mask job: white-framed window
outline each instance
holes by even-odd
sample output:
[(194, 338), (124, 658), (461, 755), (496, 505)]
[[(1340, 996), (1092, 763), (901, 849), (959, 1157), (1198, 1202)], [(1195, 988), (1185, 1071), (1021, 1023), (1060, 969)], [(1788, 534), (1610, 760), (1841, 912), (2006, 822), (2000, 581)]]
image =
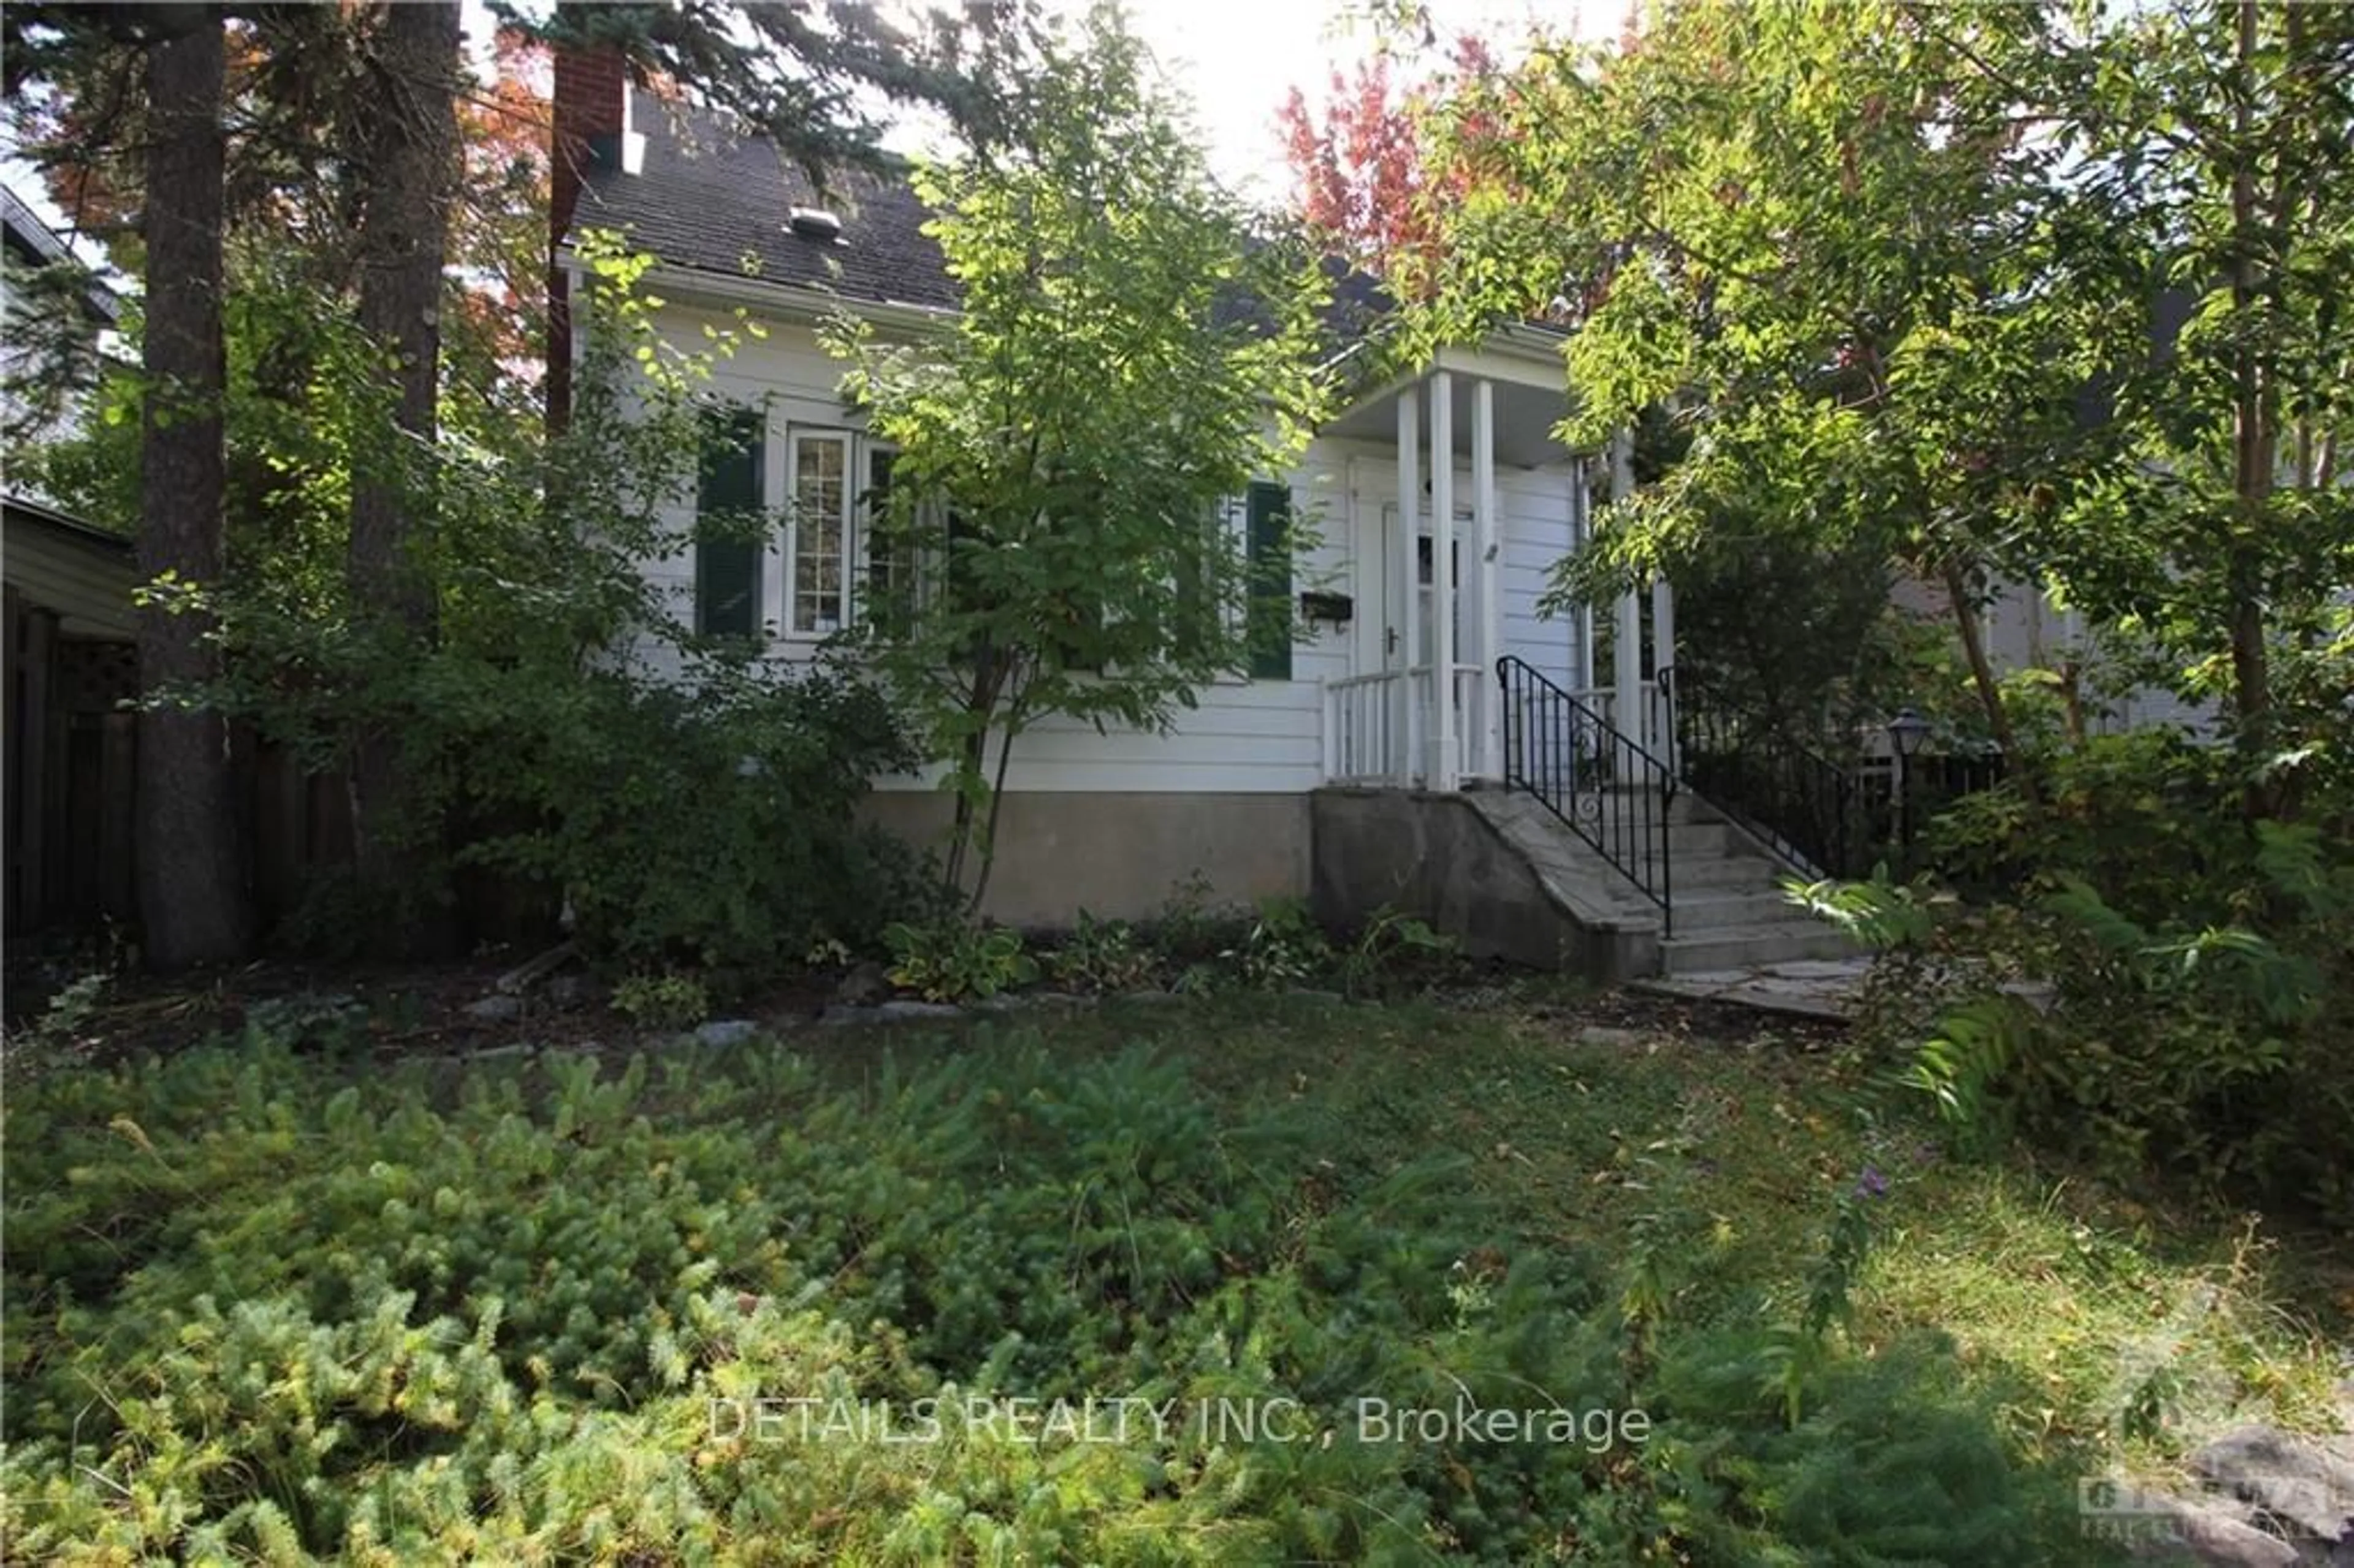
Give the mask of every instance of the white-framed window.
[(896, 446), (869, 439), (861, 440), (858, 451), (858, 486), (854, 501), (854, 525), (857, 539), (856, 557), (858, 564), (854, 597), (877, 599), (914, 588), (918, 577), (918, 565), (912, 541), (885, 541), (875, 523), (887, 505), (898, 453)]
[(795, 428), (789, 432), (785, 483), (790, 510), (784, 527), (784, 631), (788, 637), (822, 639), (846, 626), (852, 610), (850, 576), (854, 559), (855, 503), (862, 489), (853, 466), (858, 445), (851, 430)]
[(1181, 616), (1193, 620), (1196, 628), (1184, 635), (1231, 637), (1242, 635), (1246, 626), (1247, 601), (1230, 599), (1214, 606), (1203, 602), (1210, 577), (1206, 556), (1230, 549), (1236, 557), (1246, 558), (1248, 545), (1247, 509), (1245, 494), (1238, 493), (1222, 497), (1212, 504), (1203, 524), (1202, 557), (1182, 575), (1178, 586), (1178, 609)]

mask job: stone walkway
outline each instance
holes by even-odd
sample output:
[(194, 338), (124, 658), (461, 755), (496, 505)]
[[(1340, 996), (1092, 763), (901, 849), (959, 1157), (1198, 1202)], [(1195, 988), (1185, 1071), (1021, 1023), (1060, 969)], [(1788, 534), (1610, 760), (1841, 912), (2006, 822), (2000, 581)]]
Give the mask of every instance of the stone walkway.
[[(1731, 1003), (1762, 1011), (1843, 1022), (1852, 1021), (1855, 996), (1873, 961), (1869, 956), (1830, 960), (1794, 960), (1735, 969), (1706, 971), (1629, 981), (1630, 989), (1684, 1000)], [(1996, 989), (2022, 1000), (2040, 1012), (2050, 1009), (2054, 991), (2048, 981), (2013, 980), (2003, 982)]]
[(1705, 971), (1634, 981), (1630, 989), (1684, 1000), (1723, 1002), (1811, 1018), (1845, 1022), (1850, 1018), (1852, 997), (1872, 962), (1868, 957), (1840, 959), (1795, 960), (1736, 969)]

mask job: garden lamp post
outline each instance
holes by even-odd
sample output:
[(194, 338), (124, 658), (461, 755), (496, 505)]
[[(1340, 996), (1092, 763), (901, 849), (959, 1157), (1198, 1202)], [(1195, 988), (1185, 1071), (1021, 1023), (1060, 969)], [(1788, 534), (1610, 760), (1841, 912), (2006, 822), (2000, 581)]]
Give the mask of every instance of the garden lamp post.
[(1893, 798), (1899, 819), (1900, 846), (1910, 853), (1914, 826), (1910, 798), (1910, 762), (1929, 733), (1930, 724), (1914, 709), (1908, 706), (1899, 711), (1887, 724), (1894, 762), (1893, 778)]

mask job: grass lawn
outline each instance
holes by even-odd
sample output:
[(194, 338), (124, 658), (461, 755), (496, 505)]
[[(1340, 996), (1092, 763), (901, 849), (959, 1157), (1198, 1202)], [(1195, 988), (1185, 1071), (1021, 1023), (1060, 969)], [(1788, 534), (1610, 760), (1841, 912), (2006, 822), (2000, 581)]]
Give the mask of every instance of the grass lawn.
[[(1352, 1007), (1254, 997), (1104, 1008), (973, 1028), (810, 1032), (737, 1049), (386, 1065), (343, 1038), (302, 1048), (257, 1038), (116, 1069), (65, 1068), (13, 1086), (6, 1122), (5, 1520), (14, 1557), (50, 1560), (1194, 1563), (2095, 1563), (2074, 1505), (2079, 1477), (2118, 1467), (2161, 1476), (2198, 1439), (2235, 1420), (2324, 1425), (2344, 1361), (2350, 1259), (2317, 1239), (2104, 1189), (2015, 1150), (1967, 1158), (1909, 1106), (1874, 1092), (1832, 1035), (1532, 991), (1481, 1007)], [(1800, 1330), (1811, 1300), (1845, 1321), (1819, 1338)]]

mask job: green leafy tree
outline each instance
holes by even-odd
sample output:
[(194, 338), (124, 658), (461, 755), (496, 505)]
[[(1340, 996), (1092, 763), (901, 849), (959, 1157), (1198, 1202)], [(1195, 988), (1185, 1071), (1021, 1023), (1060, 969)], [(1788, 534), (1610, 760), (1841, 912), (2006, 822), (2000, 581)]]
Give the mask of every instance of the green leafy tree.
[[(1259, 238), (1208, 175), (1201, 149), (1116, 9), (1097, 9), (1072, 38), (1041, 41), (1010, 141), (955, 164), (919, 172), (917, 188), (938, 215), (931, 228), (964, 294), (963, 313), (940, 335), (915, 344), (884, 340), (854, 318), (833, 323), (827, 343), (850, 366), (845, 391), (898, 453), (875, 533), (876, 585), (855, 638), (947, 770), (958, 803), (949, 868), (960, 884), (978, 851), (972, 901), (984, 892), (998, 800), (1015, 743), (1042, 718), (1163, 730), (1214, 679), (1248, 673), (1252, 652), (1292, 637), (1284, 551), (1251, 550), (1227, 510), (1252, 484), (1285, 473), (1322, 402), (1315, 350), (1320, 279), (1306, 249)], [(1309, 531), (1291, 519), (1292, 549)]]
[(2134, 7), (2113, 16), (2052, 5), (1764, 5), (1676, 0), (1615, 48), (1538, 48), (1521, 68), (1449, 105), (1445, 149), (1481, 170), (1437, 262), (1435, 327), (1543, 309), (1575, 328), (1566, 354), (1577, 440), (1594, 440), (1660, 408), (1691, 437), (1690, 453), (1653, 484), (1616, 503), (1569, 580), (1586, 591), (1670, 567), (1729, 507), (1824, 545), (1872, 544), (1945, 589), (1991, 730), (2019, 751), (1977, 611), (1999, 577), (2055, 588), (2124, 640), (2154, 644), (2178, 689), (2224, 698), (2258, 813), (2291, 803), (2283, 768), (2343, 739), (2345, 718), (2317, 697), (2346, 683), (2349, 493), (2336, 478), (2336, 440), (2353, 389), (2338, 316), (2353, 211), (2344, 157), (2354, 25), (2338, 9), (2256, 4)]
[[(1691, 556), (1710, 516), (1737, 511), (1783, 536), (1807, 536), (1835, 551), (1861, 538), (1946, 585), (1992, 725), (2007, 729), (1975, 612), (1997, 527), (1988, 509), (1997, 472), (2052, 440), (2072, 373), (2064, 346), (1999, 313), (2029, 279), (2015, 235), (1997, 231), (2015, 185), (2049, 154), (1987, 131), (1997, 91), (1974, 76), (1965, 51), (2034, 29), (2033, 14), (1872, 5), (1808, 7), (1692, 1), (1663, 7), (1642, 32), (1615, 48), (1540, 48), (1504, 82), (1452, 110), (1482, 176), (1452, 229), (1458, 245), (1437, 264), (1442, 321), (1543, 308), (1575, 327), (1566, 356), (1576, 403), (1573, 437), (1593, 442), (1663, 408), (1691, 447), (1659, 481), (1615, 502), (1571, 581), (1589, 594)], [(1965, 349), (1974, 373), (1966, 387), (1943, 373)]]
[(2338, 452), (2354, 411), (2354, 351), (2345, 312), (2354, 258), (2354, 15), (2340, 7), (2221, 0), (2133, 9), (2071, 49), (2062, 79), (2083, 85), (2037, 104), (2070, 153), (2062, 207), (2078, 241), (2057, 252), (2051, 296), (2091, 302), (2086, 334), (2101, 344), (2100, 425), (2081, 460), (2033, 497), (2022, 528), (2075, 600), (2095, 615), (2140, 629), (2164, 655), (2177, 686), (2223, 701), (2239, 745), (2244, 810), (2251, 816), (2290, 813), (2354, 753), (2354, 724), (2342, 696), (2354, 683), (2354, 499)]

